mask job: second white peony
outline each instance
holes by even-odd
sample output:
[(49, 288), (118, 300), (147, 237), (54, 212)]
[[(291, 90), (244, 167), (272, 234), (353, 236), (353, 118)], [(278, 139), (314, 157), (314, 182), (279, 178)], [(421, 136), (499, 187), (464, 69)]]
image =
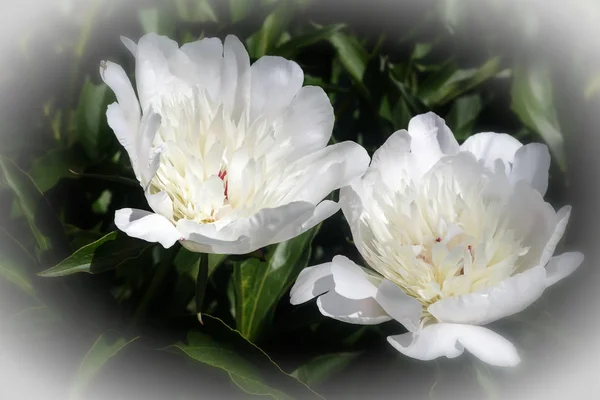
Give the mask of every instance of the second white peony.
[(408, 129), (394, 133), (376, 153), (366, 174), (341, 191), (340, 200), (344, 214), (350, 225), (354, 242), (371, 270), (359, 266), (343, 256), (336, 256), (332, 262), (308, 268), (301, 272), (291, 292), (291, 303), (300, 304), (318, 296), (317, 304), (322, 314), (341, 321), (358, 324), (376, 324), (395, 319), (405, 326), (407, 333), (388, 337), (389, 343), (402, 353), (415, 359), (430, 360), (441, 356), (458, 357), (465, 349), (485, 362), (500, 366), (515, 366), (521, 361), (515, 348), (508, 340), (482, 326), (521, 311), (538, 299), (545, 289), (573, 272), (583, 262), (583, 254), (575, 252), (552, 256), (565, 230), (570, 214), (570, 206), (563, 207), (557, 213), (543, 198), (547, 188), (550, 157), (546, 146), (541, 144), (524, 145), (507, 134), (483, 133), (472, 136), (460, 146), (442, 119), (431, 112), (411, 119)]
[(327, 95), (318, 87), (303, 87), (304, 71), (294, 62), (278, 57), (263, 57), (251, 66), (247, 51), (237, 37), (229, 36), (223, 42), (216, 38), (207, 38), (180, 46), (166, 37), (148, 33), (136, 43), (123, 37), (123, 42), (135, 57), (136, 94), (124, 70), (113, 62), (102, 62), (100, 69), (101, 77), (115, 93), (118, 101), (108, 107), (106, 120), (129, 155), (134, 172), (143, 189), (152, 212), (133, 209), (118, 210), (114, 219), (117, 227), (131, 236), (170, 247), (178, 240), (191, 251), (227, 254), (244, 254), (265, 246), (290, 239), (308, 230), (337, 211), (338, 203), (323, 200), (331, 191), (346, 185), (363, 174), (368, 167), (369, 156), (357, 143), (345, 142), (328, 146), (334, 122), (334, 113)]

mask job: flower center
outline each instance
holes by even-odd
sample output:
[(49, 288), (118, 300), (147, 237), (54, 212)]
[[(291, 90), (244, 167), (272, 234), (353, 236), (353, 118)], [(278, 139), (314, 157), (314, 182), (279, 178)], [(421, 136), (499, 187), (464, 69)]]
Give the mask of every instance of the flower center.
[(281, 197), (278, 183), (285, 174), (285, 169), (281, 167), (282, 143), (276, 143), (273, 125), (262, 116), (248, 122), (248, 114), (243, 112), (234, 118), (223, 104), (214, 101), (204, 92), (195, 89), (192, 94), (181, 94), (163, 98), (157, 112), (162, 116), (161, 124), (153, 146), (163, 148), (158, 170), (150, 185), (150, 193), (166, 192), (172, 201), (173, 209), (171, 220), (176, 223), (180, 219), (192, 220), (201, 223), (213, 223), (232, 216), (246, 217), (265, 207), (276, 207)]
[(484, 197), (476, 181), (473, 188), (461, 188), (450, 175), (439, 179), (432, 179), (419, 185), (412, 183), (390, 197), (383, 192), (375, 192), (374, 209), (363, 215), (362, 220), (364, 236), (363, 251), (367, 263), (389, 280), (403, 288), (405, 292), (420, 301), (425, 308), (442, 298), (466, 294), (498, 283), (512, 275), (518, 267), (519, 259), (529, 251), (521, 245), (522, 240), (511, 227), (504, 203), (499, 199)]
[(241, 127), (226, 113), (221, 105), (214, 104), (204, 92), (195, 91), (193, 96), (182, 96), (171, 98), (163, 98), (159, 112), (162, 118), (160, 128), (153, 145), (164, 149), (162, 153), (159, 167), (150, 187), (151, 193), (165, 191), (169, 196), (173, 205), (172, 221), (176, 222), (181, 219), (193, 220), (200, 223), (212, 223), (231, 213), (233, 205), (230, 200), (230, 181), (228, 175), (228, 165), (234, 151), (241, 146), (239, 131)]

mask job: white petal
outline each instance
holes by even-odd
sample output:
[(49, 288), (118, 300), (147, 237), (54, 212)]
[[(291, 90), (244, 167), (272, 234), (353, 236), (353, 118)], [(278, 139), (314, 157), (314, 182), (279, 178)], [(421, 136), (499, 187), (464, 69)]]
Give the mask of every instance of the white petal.
[(226, 109), (232, 116), (237, 121), (240, 117), (243, 110), (249, 110), (250, 94), (250, 63), (249, 56), (244, 46), (236, 36), (228, 35), (224, 42), (224, 56), (223, 69), (221, 74), (222, 96), (222, 101)]
[(190, 69), (194, 74), (187, 79), (202, 89), (207, 89), (213, 100), (217, 102), (219, 93), (218, 92), (221, 86), (221, 74), (223, 67), (223, 45), (220, 39), (216, 38), (205, 38), (200, 40), (185, 44), (181, 47), (181, 51), (187, 55), (194, 67)]
[(282, 116), (280, 121), (275, 124), (275, 135), (280, 138), (291, 137), (292, 150), (290, 154), (286, 159), (287, 162), (292, 162), (304, 156), (315, 152), (325, 147), (329, 141), (331, 136), (334, 123), (334, 112), (328, 97), (321, 87), (317, 87), (308, 86), (300, 89), (298, 93)]
[(124, 36), (122, 36), (120, 37), (121, 41), (125, 46), (132, 54), (135, 57), (137, 53), (137, 44), (132, 40), (131, 39)]
[(420, 320), (422, 315), (422, 305), (415, 299), (406, 294), (402, 289), (395, 284), (385, 279), (379, 286), (376, 294), (375, 299), (390, 316), (407, 328), (410, 332), (418, 330)]
[(163, 216), (169, 220), (173, 220), (173, 205), (172, 201), (167, 192), (163, 191), (154, 194), (150, 194), (148, 189), (145, 194), (149, 205), (152, 210), (156, 213)]
[(306, 214), (300, 219), (293, 223), (288, 224), (288, 227), (277, 234), (273, 240), (273, 243), (277, 243), (289, 240), (307, 231), (336, 213), (340, 208), (339, 204), (329, 200), (325, 200), (320, 203), (313, 209), (312, 213)]
[(511, 182), (514, 184), (520, 180), (524, 180), (532, 185), (531, 186), (543, 195), (545, 194), (548, 186), (548, 175), (551, 160), (547, 145), (538, 143), (533, 143), (524, 146), (517, 150), (511, 174)]
[(551, 286), (570, 275), (580, 266), (584, 259), (584, 255), (579, 252), (571, 252), (567, 253), (564, 253), (558, 256), (552, 257), (546, 266), (546, 287)]
[(340, 189), (340, 200), (339, 200), (344, 216), (352, 229), (356, 228), (358, 223), (360, 215), (362, 214), (363, 208), (362, 200), (357, 191), (355, 187), (361, 184), (355, 181), (352, 185), (345, 186)]
[(455, 155), (459, 150), (459, 146), (452, 132), (446, 125), (444, 120), (432, 112), (413, 117), (409, 123), (408, 132), (411, 137), (411, 150), (415, 157), (416, 162), (418, 163), (421, 174), (427, 172), (443, 155)]
[(161, 123), (161, 116), (150, 109), (142, 118), (140, 125), (140, 131), (136, 143), (137, 170), (140, 176), (140, 181), (145, 188), (148, 185), (154, 176), (159, 165), (158, 161), (159, 161), (160, 154), (152, 148), (154, 140)]
[(332, 261), (331, 272), (335, 285), (335, 291), (339, 294), (349, 299), (358, 300), (373, 297), (377, 294), (377, 287), (374, 281), (374, 277), (346, 257), (339, 255), (334, 257)]
[(557, 212), (556, 217), (557, 222), (553, 231), (548, 241), (545, 246), (540, 259), (539, 265), (545, 266), (552, 256), (558, 244), (562, 238), (566, 229), (570, 216), (571, 210), (571, 206), (564, 206)]
[[(263, 209), (249, 218), (239, 218), (218, 229), (215, 224), (199, 224), (193, 221), (185, 220), (178, 221), (177, 226), (178, 230), (183, 233), (186, 240), (183, 244), (188, 248), (200, 249), (197, 245), (203, 247), (202, 251), (219, 254), (246, 254), (271, 244), (277, 243), (283, 233), (287, 234), (295, 230), (301, 233), (301, 229), (306, 221), (310, 220), (313, 215), (315, 208), (311, 203), (297, 202), (274, 208)], [(290, 237), (284, 237), (285, 241)]]
[(400, 130), (391, 135), (381, 147), (374, 153), (369, 172), (377, 170), (382, 181), (391, 191), (398, 191), (404, 188), (408, 180), (417, 179), (420, 177), (419, 169), (416, 167), (414, 158), (411, 153), (411, 137), (406, 130)]
[(370, 160), (367, 152), (363, 147), (353, 142), (347, 141), (328, 146), (308, 156), (302, 158), (290, 166), (290, 171), (295, 171), (297, 177), (293, 182), (294, 188), (284, 197), (283, 202), (300, 201), (305, 201), (316, 204), (334, 190), (347, 185), (364, 174), (368, 166)]
[(400, 130), (395, 132), (387, 139), (383, 145), (376, 150), (372, 158), (371, 167), (380, 168), (380, 167), (384, 168), (388, 165), (393, 165), (396, 159), (411, 152), (411, 137), (407, 130)]
[(168, 248), (174, 245), (180, 238), (180, 234), (172, 223), (163, 216), (142, 210), (134, 209), (122, 209), (115, 212), (115, 225), (129, 236), (151, 242), (159, 242), (163, 247)]
[(510, 168), (515, 158), (515, 153), (523, 146), (517, 139), (507, 134), (502, 134), (490, 132), (479, 133), (469, 137), (460, 147), (461, 151), (467, 151), (475, 155), (476, 159), (483, 162), (484, 166), (488, 169), (493, 170), (498, 159), (503, 161), (507, 175), (510, 173)]
[(135, 143), (137, 136), (137, 125), (134, 125), (129, 122), (121, 106), (117, 103), (113, 103), (108, 106), (106, 114), (108, 124), (115, 134), (116, 137), (119, 142), (124, 148), (128, 154), (133, 168), (136, 174), (136, 179), (140, 179), (137, 169), (137, 152), (135, 148)]
[(318, 297), (317, 302), (320, 312), (324, 315), (340, 321), (354, 324), (369, 325), (379, 324), (388, 321), (392, 319), (373, 298), (369, 298), (360, 300), (355, 300), (349, 299), (333, 291), (332, 291)]
[[(519, 272), (535, 266), (544, 266), (546, 263), (539, 263), (543, 252), (557, 225), (557, 214), (552, 206), (544, 201), (541, 194), (524, 181), (520, 181), (515, 184), (505, 209), (506, 216), (510, 223), (511, 228), (523, 238), (523, 244), (530, 248), (528, 253), (519, 260), (520, 267)], [(551, 253), (547, 259), (551, 257)]]
[(290, 304), (297, 305), (306, 302), (333, 289), (334, 285), (333, 278), (331, 274), (331, 262), (307, 268), (301, 271), (292, 288), (290, 294)]
[[(198, 233), (193, 232), (185, 225), (178, 224), (178, 230), (183, 230), (182, 236), (188, 236), (181, 241), (181, 245), (188, 250), (192, 252), (215, 254), (246, 254), (251, 252), (252, 247), (249, 245), (250, 239), (245, 236), (239, 237), (238, 239), (229, 241), (210, 238)], [(186, 221), (193, 223), (192, 221)]]
[(180, 95), (191, 95), (192, 91), (190, 85), (174, 75), (170, 65), (171, 59), (177, 59), (180, 54), (178, 43), (165, 36), (160, 36), (154, 33), (150, 33), (141, 37), (137, 45), (136, 60), (136, 80), (139, 100), (144, 113), (151, 106), (158, 110), (160, 109), (162, 102), (162, 98), (173, 93)]
[(271, 56), (264, 56), (255, 62), (251, 67), (251, 96), (250, 117), (252, 121), (260, 116), (264, 116), (270, 119), (278, 115), (289, 106), (292, 100), (302, 87), (304, 77), (302, 69), (293, 61), (287, 60), (281, 57)]
[(501, 336), (486, 328), (477, 326), (453, 324), (432, 324), (425, 327), (421, 331), (388, 337), (388, 342), (401, 353), (413, 358), (421, 360), (432, 360), (442, 356), (449, 358), (454, 358), (462, 354), (465, 349), (481, 360), (492, 365), (505, 367), (516, 366), (521, 362), (514, 345)]
[(440, 300), (429, 306), (428, 311), (439, 321), (465, 324), (484, 325), (522, 311), (537, 300), (542, 294), (546, 287), (546, 273), (544, 268), (539, 266), (506, 279), (496, 286), (468, 294)]
[(121, 66), (110, 61), (106, 61), (100, 65), (100, 75), (103, 80), (112, 90), (114, 92), (120, 107), (122, 110), (124, 115), (133, 130), (137, 129), (141, 115), (139, 103), (131, 83), (125, 72)]

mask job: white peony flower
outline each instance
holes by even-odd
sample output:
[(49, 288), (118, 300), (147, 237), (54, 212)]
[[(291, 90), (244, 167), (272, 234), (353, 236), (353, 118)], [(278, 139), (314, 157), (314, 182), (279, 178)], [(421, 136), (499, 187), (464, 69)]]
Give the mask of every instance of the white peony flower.
[(553, 253), (565, 230), (571, 207), (564, 207), (557, 212), (542, 199), (547, 188), (550, 157), (546, 146), (541, 144), (523, 145), (507, 134), (483, 133), (472, 136), (460, 147), (442, 119), (431, 113), (412, 118), (407, 130), (395, 132), (374, 155), (370, 168), (364, 176), (341, 190), (340, 202), (345, 216), (349, 222), (355, 244), (367, 263), (375, 272), (360, 267), (345, 257), (337, 255), (332, 262), (304, 269), (291, 291), (291, 303), (299, 304), (318, 296), (317, 304), (322, 314), (341, 321), (358, 324), (376, 324), (394, 319), (403, 324), (409, 332), (387, 338), (400, 353), (422, 360), (430, 360), (442, 356), (457, 357), (466, 349), (485, 362), (501, 366), (515, 366), (520, 360), (514, 346), (507, 340), (483, 326), (504, 317), (520, 312), (537, 300), (545, 289), (573, 272), (583, 261), (582, 253), (566, 253), (553, 257)]
[(303, 72), (295, 62), (278, 57), (263, 57), (251, 66), (247, 51), (236, 37), (228, 36), (223, 43), (218, 38), (208, 38), (180, 46), (166, 37), (148, 34), (135, 43), (123, 37), (123, 42), (135, 57), (137, 96), (124, 70), (113, 62), (101, 62), (100, 72), (103, 80), (115, 92), (118, 102), (110, 105), (107, 111), (108, 123), (127, 152), (153, 213), (141, 210), (125, 209), (116, 212), (116, 226), (130, 236), (171, 247), (177, 240), (191, 251), (230, 254), (245, 254), (267, 245), (290, 239), (304, 232), (339, 210), (338, 203), (323, 200), (329, 193), (361, 176), (369, 165), (369, 156), (362, 147), (350, 141), (328, 146), (334, 122), (333, 110), (327, 95), (318, 87), (303, 87)]

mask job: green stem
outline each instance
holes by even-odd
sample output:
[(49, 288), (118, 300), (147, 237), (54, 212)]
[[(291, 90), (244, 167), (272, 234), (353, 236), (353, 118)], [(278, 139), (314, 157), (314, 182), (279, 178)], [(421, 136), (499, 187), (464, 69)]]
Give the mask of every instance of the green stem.
[(133, 324), (136, 325), (144, 318), (150, 305), (156, 293), (163, 283), (172, 266), (175, 257), (179, 249), (179, 246), (174, 246), (167, 251), (165, 256), (158, 266), (151, 282), (139, 305), (134, 314)]
[(197, 317), (200, 323), (203, 324), (201, 312), (202, 307), (205, 295), (207, 285), (208, 281), (208, 254), (203, 253), (200, 258), (199, 262), (199, 266), (196, 285), (196, 307)]

